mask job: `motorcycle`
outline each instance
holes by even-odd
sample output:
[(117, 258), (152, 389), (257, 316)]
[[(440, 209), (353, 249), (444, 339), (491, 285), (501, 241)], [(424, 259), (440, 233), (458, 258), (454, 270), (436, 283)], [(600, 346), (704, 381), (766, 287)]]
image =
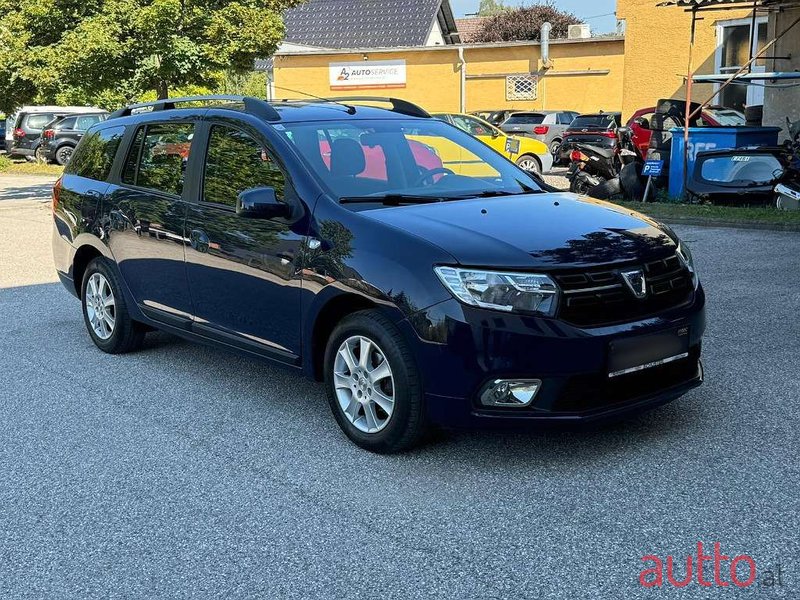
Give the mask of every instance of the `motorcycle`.
[(589, 144), (577, 144), (570, 156), (571, 162), (567, 177), (570, 182), (570, 191), (577, 194), (587, 195), (599, 199), (607, 199), (621, 195), (627, 199), (641, 200), (644, 192), (641, 174), (643, 162), (634, 146), (629, 128), (622, 127), (617, 130), (617, 143), (612, 149)]

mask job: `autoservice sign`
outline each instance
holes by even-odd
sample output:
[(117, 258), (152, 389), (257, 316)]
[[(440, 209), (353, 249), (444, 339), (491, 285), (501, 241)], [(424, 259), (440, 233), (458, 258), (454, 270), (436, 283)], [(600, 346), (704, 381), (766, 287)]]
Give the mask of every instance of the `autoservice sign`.
[(406, 60), (386, 60), (384, 61), (338, 62), (329, 64), (330, 88), (335, 89), (364, 89), (387, 88), (403, 88), (406, 84)]

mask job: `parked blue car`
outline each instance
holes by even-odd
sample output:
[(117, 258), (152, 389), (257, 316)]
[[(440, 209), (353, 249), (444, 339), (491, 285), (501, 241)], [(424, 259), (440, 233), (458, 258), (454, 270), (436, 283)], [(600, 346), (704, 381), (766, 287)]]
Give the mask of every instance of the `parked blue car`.
[(283, 364), (324, 382), (332, 414), (351, 441), (374, 452), (397, 452), (416, 445), (429, 424), (463, 427), (522, 427), (594, 423), (647, 409), (677, 398), (702, 382), (701, 341), (705, 326), (704, 295), (688, 249), (669, 228), (635, 212), (591, 199), (545, 191), (539, 181), (475, 138), (405, 101), (368, 98), (271, 104), (247, 97), (220, 96), (169, 100), (123, 108), (87, 131), (53, 192), (55, 264), (63, 284), (81, 300), (88, 333), (101, 351), (119, 353), (135, 350), (152, 328)]

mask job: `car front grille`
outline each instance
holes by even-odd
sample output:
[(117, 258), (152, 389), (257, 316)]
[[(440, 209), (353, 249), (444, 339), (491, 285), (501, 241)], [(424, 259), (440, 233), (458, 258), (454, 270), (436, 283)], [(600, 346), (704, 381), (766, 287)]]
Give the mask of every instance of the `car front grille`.
[[(600, 326), (626, 322), (655, 315), (666, 310), (688, 304), (692, 300), (693, 290), (691, 273), (674, 253), (666, 258), (622, 268), (601, 267), (588, 270), (575, 270), (553, 273), (562, 291), (562, 299), (558, 317), (577, 326)], [(620, 271), (641, 266), (645, 277), (647, 295), (641, 299), (637, 298), (621, 277)]]

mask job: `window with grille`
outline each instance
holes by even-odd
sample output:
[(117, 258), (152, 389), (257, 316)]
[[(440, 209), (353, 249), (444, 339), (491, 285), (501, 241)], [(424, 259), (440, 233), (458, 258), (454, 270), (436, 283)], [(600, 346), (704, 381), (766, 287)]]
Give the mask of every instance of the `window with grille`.
[(524, 75), (510, 75), (506, 77), (506, 100), (534, 100), (537, 98), (538, 76), (525, 73)]

